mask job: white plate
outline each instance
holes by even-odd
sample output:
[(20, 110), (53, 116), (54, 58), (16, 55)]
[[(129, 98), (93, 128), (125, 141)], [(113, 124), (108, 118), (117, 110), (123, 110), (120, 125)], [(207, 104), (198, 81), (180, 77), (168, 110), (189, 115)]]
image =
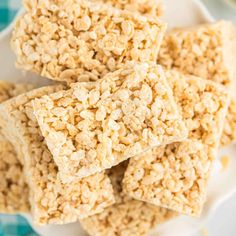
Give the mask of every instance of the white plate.
[[(220, 162), (216, 160), (215, 170), (210, 181), (208, 195), (208, 200), (204, 208), (203, 215), (199, 218), (193, 218), (185, 216), (182, 216), (165, 224), (159, 226), (149, 235), (152, 236), (159, 234), (163, 236), (184, 236), (191, 235), (201, 228), (214, 213), (217, 208), (231, 196), (236, 192), (236, 158), (234, 158), (236, 151), (236, 146), (233, 145), (220, 151), (219, 157), (226, 153), (228, 157), (232, 157), (230, 161), (230, 167), (223, 172), (220, 169)], [(211, 22), (214, 20), (199, 0), (180, 0), (176, 1), (170, 0), (163, 0), (166, 6), (166, 12), (165, 21), (169, 23), (169, 28), (185, 26), (191, 26), (202, 23)], [(43, 79), (43, 80), (36, 76), (29, 73), (24, 73), (14, 68), (14, 56), (9, 47), (11, 27), (6, 29), (4, 33), (0, 34), (0, 54), (5, 56), (0, 56), (1, 73), (0, 71), (1, 79), (13, 81), (36, 81), (42, 84), (47, 84), (48, 80)], [(40, 235), (45, 236), (57, 235), (58, 236), (85, 236), (85, 234), (78, 223), (71, 224), (60, 226), (50, 226), (40, 227), (32, 226)], [(28, 215), (24, 215), (30, 222), (32, 221)]]

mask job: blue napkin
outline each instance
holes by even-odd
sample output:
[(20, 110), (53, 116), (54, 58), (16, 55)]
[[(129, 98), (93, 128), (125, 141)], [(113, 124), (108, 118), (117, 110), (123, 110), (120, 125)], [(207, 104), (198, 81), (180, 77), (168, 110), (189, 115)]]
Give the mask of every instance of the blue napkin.
[(21, 5), (21, 0), (0, 0), (0, 31), (2, 30), (9, 25), (16, 14)]

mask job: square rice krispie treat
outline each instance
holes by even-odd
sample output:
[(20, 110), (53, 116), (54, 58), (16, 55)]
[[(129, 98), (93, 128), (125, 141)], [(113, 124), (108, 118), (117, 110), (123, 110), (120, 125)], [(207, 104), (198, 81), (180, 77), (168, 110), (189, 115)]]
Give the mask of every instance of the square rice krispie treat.
[[(177, 69), (184, 73), (193, 75), (219, 83), (231, 89), (236, 87), (232, 85), (236, 77), (236, 70), (234, 56), (235, 58), (236, 46), (236, 36), (235, 29), (232, 23), (225, 21), (220, 21), (215, 23), (203, 25), (194, 28), (186, 29), (177, 29), (170, 32), (166, 35), (163, 41), (160, 52), (158, 62), (168, 69)], [(236, 100), (233, 96), (232, 99), (229, 111), (227, 116), (223, 134), (221, 140), (221, 144), (224, 145), (236, 140)]]
[(102, 79), (96, 82), (78, 83), (72, 85), (71, 89), (44, 96), (33, 101), (34, 111), (43, 135), (59, 169), (60, 176), (63, 182), (69, 182), (77, 178), (82, 178), (103, 170), (110, 168), (131, 157), (139, 154), (153, 147), (171, 143), (172, 142), (182, 140), (187, 137), (187, 131), (182, 118), (179, 113), (171, 91), (165, 77), (162, 68), (153, 63), (144, 63), (140, 64), (130, 63), (121, 69), (108, 74)]
[(220, 85), (211, 81), (189, 76), (184, 76), (176, 71), (167, 71), (166, 75), (173, 91), (175, 99), (178, 105), (189, 132), (188, 140), (153, 149), (141, 155), (135, 157), (131, 159), (125, 175), (123, 185), (125, 193), (136, 199), (141, 200), (185, 214), (199, 216), (202, 210), (206, 195), (207, 184), (213, 161), (216, 155), (219, 144), (225, 118), (229, 103), (229, 97), (227, 91)]
[[(91, 0), (94, 2), (102, 2), (110, 5), (111, 6), (124, 10), (126, 10), (134, 12), (138, 12), (143, 15), (151, 16), (155, 17), (159, 17), (163, 15), (164, 8), (161, 0)], [(27, 0), (26, 0), (24, 1), (29, 1)]]
[(39, 128), (35, 117), (33, 113), (31, 102), (35, 98), (61, 90), (63, 87), (59, 85), (55, 86), (44, 87), (21, 95), (5, 102), (0, 105), (0, 121), (4, 135), (10, 140), (17, 151), (19, 156), (23, 157), (26, 179), (30, 188), (30, 200), (34, 221), (38, 224), (62, 224), (76, 221), (78, 218), (82, 218), (103, 211), (104, 208), (113, 204), (114, 200), (112, 185), (107, 175), (100, 173), (87, 178), (72, 182), (66, 185), (61, 183), (58, 177), (58, 170), (48, 149)]
[[(2, 134), (0, 128), (0, 191), (0, 213), (9, 213), (28, 212), (30, 207), (29, 206), (28, 186), (26, 184), (23, 172), (23, 167), (13, 147)], [(2, 102), (20, 94), (29, 90), (33, 88), (33, 86), (25, 84), (14, 84), (4, 81), (0, 81), (0, 102)]]
[(234, 61), (232, 60), (234, 56), (233, 51), (234, 45), (236, 38), (235, 28), (231, 22), (223, 21), (219, 21), (215, 23), (206, 24), (191, 28), (175, 29), (166, 34), (162, 43), (158, 59), (158, 62), (168, 69), (177, 69), (185, 73), (190, 74), (219, 83), (223, 85), (231, 85), (235, 75)]
[(122, 193), (122, 189), (121, 184), (128, 162), (126, 161), (108, 170), (108, 174), (111, 179), (114, 188), (116, 200), (116, 204), (112, 206), (107, 208), (101, 213), (84, 219), (80, 221), (82, 227), (86, 230), (89, 235), (94, 236), (117, 236), (121, 235), (128, 236), (135, 236), (133, 235), (143, 236), (147, 235), (150, 230), (154, 228), (159, 224), (171, 219), (178, 215), (175, 212), (140, 201), (135, 200), (128, 197)]
[(91, 79), (95, 81), (108, 72), (113, 71), (126, 61), (133, 60), (141, 62), (156, 61), (162, 39), (166, 29), (166, 25), (156, 18), (147, 18), (139, 14), (128, 11), (123, 11), (112, 7), (106, 4), (98, 3), (82, 0), (62, 1), (58, 0), (26, 1), (26, 7), (28, 10), (18, 21), (15, 26), (12, 39), (12, 47), (17, 56), (17, 64), (19, 68), (33, 71), (41, 75), (54, 80), (65, 81), (69, 83)]

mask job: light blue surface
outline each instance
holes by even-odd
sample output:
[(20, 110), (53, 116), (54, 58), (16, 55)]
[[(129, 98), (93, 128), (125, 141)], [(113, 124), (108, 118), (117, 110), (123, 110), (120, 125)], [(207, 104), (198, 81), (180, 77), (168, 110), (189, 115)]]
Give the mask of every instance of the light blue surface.
[(0, 31), (4, 29), (12, 20), (16, 14), (18, 10), (21, 5), (21, 0), (0, 0)]
[(0, 236), (37, 236), (37, 234), (33, 231), (31, 227), (28, 223), (23, 217), (16, 215), (7, 215), (1, 214), (0, 217)]

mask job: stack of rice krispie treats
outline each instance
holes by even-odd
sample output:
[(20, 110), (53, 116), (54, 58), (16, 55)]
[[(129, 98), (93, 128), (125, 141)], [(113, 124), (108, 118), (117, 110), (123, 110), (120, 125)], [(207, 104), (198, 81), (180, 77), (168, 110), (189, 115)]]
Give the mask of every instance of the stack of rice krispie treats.
[(235, 84), (236, 70), (233, 63), (236, 46), (236, 35), (234, 27), (230, 22), (222, 21), (194, 27), (178, 29), (166, 32), (167, 24), (160, 19), (164, 8), (160, 1), (152, 0), (36, 0), (24, 0), (25, 11), (19, 18), (13, 31), (11, 43), (16, 56), (16, 66), (21, 69), (34, 72), (42, 76), (55, 81), (54, 85), (38, 88), (35, 84), (13, 84), (0, 81), (0, 174), (2, 178), (0, 194), (0, 212), (9, 213), (25, 212), (31, 214), (35, 223), (40, 225), (55, 224), (66, 224), (78, 221), (87, 233), (92, 236), (147, 235), (159, 225), (184, 214), (196, 217), (200, 216), (206, 200), (207, 185), (216, 156), (220, 147), (233, 143), (236, 138), (236, 101), (232, 91)]

